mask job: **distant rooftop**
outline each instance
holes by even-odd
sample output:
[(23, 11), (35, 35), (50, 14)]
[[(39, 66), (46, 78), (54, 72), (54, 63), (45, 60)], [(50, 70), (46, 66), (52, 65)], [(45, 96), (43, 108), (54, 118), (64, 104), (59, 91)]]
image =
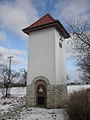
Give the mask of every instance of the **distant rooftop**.
[(56, 28), (60, 33), (61, 34), (62, 34), (64, 38), (69, 38), (70, 36), (68, 32), (67, 32), (63, 26), (59, 21), (60, 20), (55, 20), (53, 17), (48, 14), (47, 14), (32, 24), (27, 27), (21, 30), (28, 35), (30, 34), (28, 33), (35, 31), (47, 28), (52, 27), (56, 27)]

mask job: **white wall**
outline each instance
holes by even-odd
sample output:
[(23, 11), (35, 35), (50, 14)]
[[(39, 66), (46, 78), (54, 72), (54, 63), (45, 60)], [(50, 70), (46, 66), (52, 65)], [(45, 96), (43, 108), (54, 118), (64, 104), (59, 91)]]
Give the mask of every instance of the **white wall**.
[(60, 39), (59, 41), (60, 37), (60, 36), (57, 30), (55, 30), (55, 52), (56, 58), (55, 63), (56, 61), (56, 84), (66, 84), (66, 66), (65, 53), (65, 41), (63, 38), (63, 42), (61, 42), (62, 46), (62, 47), (63, 48), (59, 47), (59, 43)]
[(31, 84), (32, 80), (36, 77), (39, 76), (43, 76), (47, 78), (50, 82), (50, 84), (56, 84), (55, 67), (55, 28), (49, 28), (47, 29), (41, 30), (32, 32), (31, 34), (30, 32), (29, 47), (29, 51), (28, 55), (29, 53), (28, 64), (28, 74), (27, 78), (28, 78), (27, 84)]
[(28, 78), (27, 84), (31, 84), (31, 83), (35, 77), (40, 76), (46, 77), (50, 82), (50, 84), (56, 85), (54, 84), (65, 84), (67, 83), (66, 78), (66, 68), (65, 51), (65, 40), (63, 40), (62, 44), (62, 48), (59, 47), (60, 36), (58, 32), (55, 28), (49, 28), (47, 29), (31, 32), (33, 33), (30, 33), (29, 44), (29, 49), (28, 66), (28, 74), (27, 78)]

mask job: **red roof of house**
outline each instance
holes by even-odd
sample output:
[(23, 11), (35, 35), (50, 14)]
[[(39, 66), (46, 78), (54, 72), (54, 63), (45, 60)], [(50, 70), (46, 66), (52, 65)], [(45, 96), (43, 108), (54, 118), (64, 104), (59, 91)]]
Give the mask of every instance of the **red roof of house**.
[(30, 32), (43, 29), (50, 27), (54, 27), (53, 26), (57, 28), (59, 30), (60, 34), (61, 34), (65, 37), (63, 38), (69, 38), (70, 36), (68, 32), (67, 32), (63, 26), (59, 21), (60, 20), (56, 20), (53, 18), (48, 14), (47, 14), (35, 22), (31, 25), (21, 30), (23, 31), (23, 32), (29, 35)]

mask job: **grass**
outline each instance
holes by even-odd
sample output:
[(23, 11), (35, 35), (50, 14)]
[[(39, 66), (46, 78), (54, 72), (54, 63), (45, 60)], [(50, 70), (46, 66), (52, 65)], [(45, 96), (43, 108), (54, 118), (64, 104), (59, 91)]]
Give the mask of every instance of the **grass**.
[(88, 97), (88, 93), (87, 90), (83, 90), (85, 89), (81, 90), (77, 92), (73, 92), (70, 96), (68, 103), (67, 110), (66, 111), (68, 116), (68, 120), (90, 120), (90, 109)]

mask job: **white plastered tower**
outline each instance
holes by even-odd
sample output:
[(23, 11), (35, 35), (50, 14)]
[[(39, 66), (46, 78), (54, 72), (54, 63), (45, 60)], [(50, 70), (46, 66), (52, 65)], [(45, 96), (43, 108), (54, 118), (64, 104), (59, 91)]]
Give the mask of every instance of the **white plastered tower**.
[[(41, 18), (37, 21), (28, 27), (22, 30), (29, 35), (29, 42), (28, 61), (27, 82), (27, 102), (26, 102), (28, 106), (43, 106), (49, 108), (55, 108), (60, 106), (64, 104), (63, 103), (64, 99), (66, 99), (67, 91), (66, 87), (67, 87), (66, 75), (66, 71), (65, 52), (65, 39), (69, 37), (71, 37), (70, 36), (62, 25), (59, 21), (54, 19), (48, 14), (45, 15), (45, 16)], [(42, 92), (40, 91), (42, 88)]]

